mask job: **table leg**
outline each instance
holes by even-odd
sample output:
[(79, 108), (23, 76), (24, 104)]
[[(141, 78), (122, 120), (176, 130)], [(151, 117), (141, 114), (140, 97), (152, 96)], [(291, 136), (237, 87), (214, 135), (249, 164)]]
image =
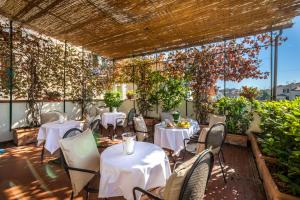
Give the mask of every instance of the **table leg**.
[(176, 154), (175, 156), (174, 151), (169, 149), (163, 148), (166, 152), (167, 151), (171, 158), (174, 163), (176, 162)]

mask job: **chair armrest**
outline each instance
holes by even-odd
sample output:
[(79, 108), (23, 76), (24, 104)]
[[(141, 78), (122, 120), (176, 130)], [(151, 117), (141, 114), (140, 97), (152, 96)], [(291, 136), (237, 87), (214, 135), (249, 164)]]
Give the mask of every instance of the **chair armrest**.
[(158, 200), (162, 200), (162, 199), (147, 191), (143, 189), (138, 187), (134, 187), (133, 190), (133, 192), (134, 200), (137, 200), (138, 199), (136, 195), (136, 191), (138, 191), (144, 194), (145, 194), (152, 199)]
[(117, 118), (116, 119), (116, 126), (118, 126), (118, 123), (121, 122), (123, 122), (120, 124), (124, 127), (126, 119), (126, 117), (119, 117)]
[(150, 133), (147, 131), (148, 132), (143, 131), (136, 131), (134, 132), (146, 133)]
[(173, 170), (176, 169), (176, 168), (178, 164), (182, 164), (184, 162), (180, 161), (176, 161), (174, 165)]
[(68, 166), (68, 168), (67, 166), (68, 170), (72, 170), (77, 171), (88, 173), (95, 174), (96, 175), (100, 173), (92, 170), (84, 169), (79, 168), (71, 167)]
[(118, 124), (118, 120), (124, 120), (125, 123), (126, 117), (119, 117), (121, 118), (117, 118), (115, 119), (116, 125)]
[(186, 138), (184, 139), (184, 143), (185, 145), (185, 141), (190, 141), (196, 143), (205, 144), (205, 142), (198, 141), (198, 139), (190, 138)]
[(184, 141), (184, 149), (186, 152), (186, 141), (191, 141), (195, 143), (204, 144), (205, 144), (205, 142), (201, 142), (197, 140), (199, 139), (187, 138), (185, 139), (184, 139), (183, 143)]

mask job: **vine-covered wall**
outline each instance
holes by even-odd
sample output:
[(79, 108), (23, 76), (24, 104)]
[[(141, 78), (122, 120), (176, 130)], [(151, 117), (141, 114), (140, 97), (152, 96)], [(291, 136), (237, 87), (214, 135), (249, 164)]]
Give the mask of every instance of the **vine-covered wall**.
[[(89, 51), (71, 45), (66, 42), (62, 42), (45, 36), (26, 29), (15, 23), (11, 24), (6, 20), (0, 20), (0, 100), (9, 100), (12, 92), (12, 100), (16, 101), (21, 100), (26, 100), (26, 123), (31, 127), (39, 125), (39, 116), (42, 110), (43, 103), (41, 101), (55, 100), (60, 101), (70, 100), (75, 101), (80, 105), (83, 117), (85, 108), (90, 100), (99, 98), (104, 90), (111, 87), (111, 82), (108, 67), (111, 63), (103, 58)], [(64, 112), (65, 110), (65, 102), (64, 104)]]

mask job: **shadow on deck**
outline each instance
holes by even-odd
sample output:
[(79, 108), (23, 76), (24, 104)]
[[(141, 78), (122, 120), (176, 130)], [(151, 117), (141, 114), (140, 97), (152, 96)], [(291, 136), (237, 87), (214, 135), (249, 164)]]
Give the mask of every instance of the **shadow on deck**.
[[(47, 153), (43, 165), (40, 161), (40, 156), (41, 148), (34, 145), (15, 147), (10, 144), (5, 145), (6, 153), (0, 155), (0, 199), (70, 199), (71, 188), (69, 180), (63, 169), (59, 165), (47, 163), (54, 158)], [(265, 194), (263, 188), (250, 148), (246, 148), (230, 145), (225, 145), (224, 152), (225, 156), (227, 177), (228, 181), (225, 185), (217, 160), (213, 169), (213, 173), (208, 185), (205, 199), (225, 199), (260, 200), (265, 199)], [(90, 194), (90, 199), (97, 199), (97, 195)], [(83, 199), (82, 195), (74, 199)], [(124, 199), (120, 197), (110, 199)]]

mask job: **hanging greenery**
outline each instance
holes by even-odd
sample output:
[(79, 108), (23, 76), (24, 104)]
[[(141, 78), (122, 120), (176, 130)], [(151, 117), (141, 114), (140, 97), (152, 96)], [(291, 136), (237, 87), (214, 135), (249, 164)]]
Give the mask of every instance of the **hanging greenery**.
[(4, 22), (1, 22), (0, 20), (0, 98), (8, 99), (8, 92), (10, 87), (9, 82), (10, 73), (9, 68), (9, 52), (10, 54), (9, 47), (9, 34), (8, 30), (9, 24)]
[[(98, 98), (103, 91), (111, 86), (111, 82), (109, 67), (104, 68), (99, 63), (98, 57), (90, 52), (67, 45), (66, 51), (63, 43), (29, 31), (17, 25), (13, 27), (13, 82), (12, 92), (14, 100), (26, 100), (26, 118), (28, 126), (33, 127), (39, 125), (39, 117), (43, 104), (43, 100), (62, 100), (64, 96), (64, 76), (65, 78), (65, 98), (79, 103), (82, 111), (82, 116), (85, 115), (87, 105), (93, 99)], [(10, 90), (9, 81), (9, 61), (10, 43), (8, 24), (1, 22), (0, 27), (0, 87), (2, 96), (8, 96)]]
[(114, 73), (115, 82), (132, 83), (137, 87), (135, 91), (137, 95), (137, 104), (139, 111), (143, 116), (147, 116), (148, 112), (153, 110), (153, 106), (158, 103), (156, 94), (160, 77), (158, 72), (155, 71), (155, 62), (154, 58), (150, 57), (145, 58), (139, 57), (140, 58), (135, 58), (123, 60), (119, 61), (116, 66)]

